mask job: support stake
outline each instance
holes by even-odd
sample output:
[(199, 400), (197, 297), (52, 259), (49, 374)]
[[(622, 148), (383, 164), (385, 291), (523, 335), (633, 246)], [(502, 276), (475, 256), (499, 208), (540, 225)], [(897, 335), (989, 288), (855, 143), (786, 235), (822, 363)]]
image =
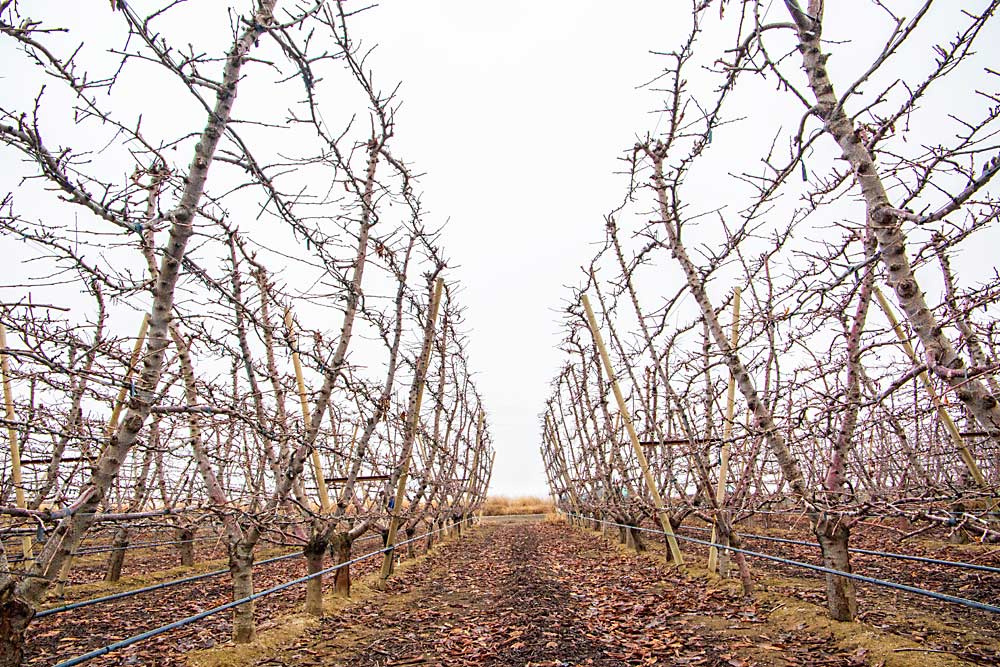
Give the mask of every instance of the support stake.
[[(947, 430), (952, 441), (976, 483), (980, 488), (989, 489), (989, 486), (971, 451), (967, 448), (957, 426), (944, 406), (926, 370), (920, 373), (919, 377), (933, 404), (940, 420)], [(914, 364), (918, 366), (920, 362), (912, 346), (899, 323), (889, 303), (879, 289), (875, 286), (874, 293), (881, 307), (899, 340), (903, 349)]]
[[(0, 346), (4, 351), (0, 356), (0, 369), (2, 376), (6, 418), (9, 423), (8, 428), (8, 435), (12, 467), (12, 481), (15, 490), (16, 506), (21, 509), (26, 509), (26, 504), (22, 482), (20, 453), (17, 438), (17, 434), (13, 424), (15, 417), (10, 379), (8, 356), (6, 352), (7, 347), (6, 330), (5, 326), (0, 322)], [(23, 565), (25, 569), (29, 567), (33, 558), (32, 540), (30, 536), (23, 536), (22, 543)]]
[(392, 509), (386, 544), (387, 550), (384, 555), (380, 576), (381, 581), (386, 581), (391, 574), (401, 506), (405, 498), (405, 488), (407, 483), (413, 443), (419, 426), (419, 417), (426, 374), (433, 346), (434, 331), (443, 289), (443, 278), (437, 278), (428, 315), (429, 332), (425, 335), (424, 348), (416, 370), (416, 376), (413, 380), (417, 383), (415, 395), (410, 406), (410, 414), (407, 415), (408, 423), (403, 449), (401, 468)]
[[(730, 456), (730, 446), (733, 428), (735, 397), (735, 377), (730, 373), (727, 390), (726, 414), (723, 430), (723, 441), (721, 453), (720, 469), (716, 492), (716, 499), (717, 511), (721, 511), (724, 504)], [(736, 287), (733, 294), (733, 319), (731, 329), (731, 348), (736, 351), (738, 343), (738, 329), (741, 300), (741, 289)], [(716, 572), (718, 564), (718, 548), (712, 545), (709, 550), (708, 569), (711, 573)], [(711, 543), (717, 543), (717, 523), (712, 528)]]
[[(288, 332), (289, 340), (293, 343), (291, 356), (295, 373), (303, 421), (303, 428), (308, 430), (310, 422), (310, 411), (307, 399), (301, 363), (297, 348), (298, 344), (290, 307), (285, 309), (284, 319)], [(322, 464), (318, 450), (314, 446), (311, 453), (311, 461), (314, 474), (317, 484), (317, 491), (323, 513), (330, 513), (331, 507), (327, 487), (323, 473)]]
[(586, 294), (583, 294), (582, 300), (592, 335), (597, 346), (608, 377), (611, 381), (612, 389), (635, 454), (643, 473), (647, 487), (655, 502), (657, 515), (667, 539), (673, 561), (679, 566), (683, 564), (683, 559), (660, 493), (658, 489), (641, 446), (628, 410), (615, 375), (611, 362), (600, 332), (597, 321)]

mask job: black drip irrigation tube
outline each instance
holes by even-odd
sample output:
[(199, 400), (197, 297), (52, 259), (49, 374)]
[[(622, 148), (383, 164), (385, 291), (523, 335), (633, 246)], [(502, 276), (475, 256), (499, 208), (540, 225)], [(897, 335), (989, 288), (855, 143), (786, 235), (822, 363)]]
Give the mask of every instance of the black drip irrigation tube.
[(439, 529), (414, 537), (363, 555), (351, 560), (293, 580), (213, 608), (171, 623), (119, 641), (57, 664), (52, 667), (74, 667), (93, 659), (199, 621), (211, 616), (258, 599), (303, 583), (315, 578), (365, 560), (373, 556), (393, 551), (397, 548), (445, 530), (449, 527), (445, 526)]
[[(125, 546), (101, 545), (95, 545), (91, 547), (85, 547), (78, 550), (72, 554), (74, 557), (118, 551), (124, 551), (190, 543), (223, 539), (218, 535), (210, 536), (197, 537), (190, 540), (182, 540), (138, 543)], [(26, 561), (23, 557), (8, 558), (9, 563), (17, 563)]]
[[(732, 508), (731, 511), (736, 514), (763, 515), (770, 515), (804, 517), (808, 516), (808, 510), (804, 508), (793, 510), (770, 510), (743, 508)], [(897, 514), (861, 513), (855, 516), (862, 518), (887, 518), (892, 519), (905, 517)], [(680, 510), (689, 509), (689, 506), (668, 506), (663, 509), (674, 510)], [(993, 517), (1000, 518), (1000, 511), (987, 511), (984, 515)], [(960, 516), (962, 513), (949, 510), (942, 511), (954, 518)], [(945, 499), (941, 502), (947, 502), (955, 499)]]
[[(224, 568), (191, 576), (118, 593), (68, 604), (40, 611), (35, 615), (36, 619), (93, 605), (130, 597), (145, 593), (216, 577), (228, 573), (229, 568)], [(304, 556), (301, 550), (296, 552), (255, 562), (254, 566), (263, 565)], [(355, 541), (360, 542), (380, 537), (379, 535), (372, 535)]]
[(96, 545), (92, 547), (85, 547), (77, 551), (74, 555), (78, 556), (117, 551), (140, 549), (183, 544), (190, 543), (225, 539), (221, 536), (215, 535), (211, 536), (196, 537), (189, 540), (181, 540), (137, 543), (124, 546), (104, 545)]
[[(875, 578), (784, 558), (763, 553), (725, 545), (677, 534), (675, 532), (675, 538), (702, 545), (719, 548), (784, 564), (802, 568), (914, 594), (991, 613), (1000, 614), (1000, 607), (964, 598), (953, 596), (899, 583)], [(653, 534), (666, 535), (665, 531), (626, 525), (567, 512), (567, 515), (577, 517), (582, 519)]]
[[(888, 558), (913, 561), (979, 571), (995, 574), (1000, 574), (1000, 567), (996, 567), (958, 561), (950, 561), (912, 555), (856, 548), (849, 548), (848, 552)], [(736, 536), (743, 538), (819, 548), (822, 546), (818, 543), (792, 539), (736, 532)], [(709, 533), (710, 528), (694, 526), (682, 526), (681, 529), (695, 530)]]

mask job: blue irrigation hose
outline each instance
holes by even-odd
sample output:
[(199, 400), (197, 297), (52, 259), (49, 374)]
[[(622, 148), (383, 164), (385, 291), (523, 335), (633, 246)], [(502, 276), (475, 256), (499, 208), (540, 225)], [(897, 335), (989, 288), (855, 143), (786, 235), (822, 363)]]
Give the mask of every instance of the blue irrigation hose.
[(137, 543), (124, 546), (104, 545), (97, 545), (80, 549), (75, 552), (75, 556), (117, 551), (140, 549), (205, 541), (220, 540), (220, 535), (191, 538), (191, 540), (181, 540)]
[[(710, 546), (765, 559), (780, 563), (824, 573), (928, 597), (942, 601), (992, 613), (1000, 614), (1000, 607), (976, 601), (940, 593), (907, 585), (843, 571), (766, 554), (675, 534), (675, 538), (706, 546)], [(574, 516), (584, 519), (654, 534), (667, 535), (663, 531), (622, 524), (575, 514), (566, 513), (570, 516)]]
[(399, 547), (447, 529), (443, 527), (437, 530), (426, 533), (364, 555), (351, 560), (293, 580), (213, 608), (174, 622), (119, 641), (55, 665), (52, 667), (73, 667), (109, 653), (173, 630), (186, 626), (211, 616), (305, 582), (318, 577), (362, 561), (373, 556), (391, 551)]
[[(219, 576), (228, 572), (228, 567), (180, 579), (168, 581), (138, 589), (131, 590), (96, 598), (81, 601), (41, 611), (36, 614), (34, 618), (39, 618), (97, 604), (125, 598), (144, 593), (202, 580)], [(302, 556), (302, 552), (293, 553), (265, 560), (254, 565), (261, 565)]]
[[(1000, 575), (1000, 567), (987, 566), (957, 561), (950, 561), (912, 555), (856, 548), (849, 548), (848, 552), (896, 559), (913, 561), (986, 572)], [(752, 539), (819, 548), (822, 546), (817, 543), (778, 537), (741, 533), (734, 533), (742, 538)], [(686, 529), (707, 532), (712, 529), (696, 526), (682, 526)]]
[[(228, 567), (204, 573), (152, 585), (146, 587), (81, 601), (41, 611), (35, 615), (35, 619), (84, 607), (125, 598), (144, 593), (215, 577), (228, 573)], [(303, 552), (299, 551), (291, 554), (275, 557), (254, 563), (254, 565), (262, 565), (303, 556)], [(359, 542), (381, 536), (374, 535), (355, 541)]]
[[(197, 542), (220, 539), (220, 536), (204, 536), (194, 538), (190, 540), (163, 541), (157, 542), (147, 542), (131, 544), (124, 546), (102, 545), (95, 545), (91, 547), (84, 547), (74, 552), (73, 556), (81, 556), (116, 551), (123, 551), (156, 547), (160, 546), (175, 545), (191, 542)], [(22, 556), (15, 558), (9, 558), (8, 562), (13, 563), (26, 561)]]

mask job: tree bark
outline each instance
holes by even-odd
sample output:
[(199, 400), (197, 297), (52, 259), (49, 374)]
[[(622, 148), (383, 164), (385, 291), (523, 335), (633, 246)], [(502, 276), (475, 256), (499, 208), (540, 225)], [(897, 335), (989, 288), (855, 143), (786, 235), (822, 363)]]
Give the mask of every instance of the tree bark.
[[(334, 537), (329, 546), (330, 551), (335, 565), (340, 565), (344, 563), (348, 563), (351, 559), (352, 541), (346, 533), (338, 533)], [(337, 597), (350, 597), (351, 582), (350, 565), (345, 565), (335, 571), (334, 582), (334, 592)]]
[(180, 542), (178, 548), (180, 559), (181, 566), (189, 567), (194, 565), (194, 548), (193, 539), (195, 535), (195, 531), (189, 527), (182, 527), (177, 530), (177, 537)]
[(115, 549), (110, 554), (107, 565), (104, 580), (105, 582), (114, 583), (119, 581), (121, 576), (126, 550), (129, 543), (129, 531), (125, 528), (119, 528), (116, 532), (112, 544)]
[(405, 530), (405, 534), (407, 542), (406, 549), (406, 556), (408, 559), (412, 559), (416, 557), (414, 545), (415, 543), (411, 541), (415, 534), (416, 530), (415, 526), (410, 526)]
[(645, 546), (642, 541), (640, 533), (635, 526), (630, 526), (625, 530), (626, 536), (626, 547), (634, 550), (636, 554), (642, 553), (645, 549)]
[[(822, 548), (823, 562), (825, 567), (849, 573), (851, 572), (848, 542), (850, 531), (839, 517), (824, 517), (816, 526), (814, 531)], [(826, 583), (829, 614), (832, 619), (840, 621), (850, 621), (854, 619), (857, 607), (855, 586), (853, 580), (832, 574), (826, 574)]]
[[(229, 566), (234, 600), (245, 598), (253, 594), (253, 572), (252, 568), (254, 559), (251, 547), (244, 544), (238, 544), (229, 546)], [(251, 601), (234, 608), (232, 634), (233, 641), (237, 644), (244, 644), (252, 642), (256, 637), (254, 618), (254, 603)]]
[[(304, 548), (304, 554), (306, 558), (308, 574), (312, 575), (323, 570), (323, 557), (328, 545), (326, 538), (322, 535), (314, 535)], [(307, 581), (306, 590), (305, 612), (310, 615), (318, 617), (323, 617), (323, 576), (317, 576)]]
[(18, 596), (13, 580), (8, 580), (0, 589), (0, 667), (19, 667), (23, 659), (26, 628), (35, 614), (35, 610), (29, 602)]

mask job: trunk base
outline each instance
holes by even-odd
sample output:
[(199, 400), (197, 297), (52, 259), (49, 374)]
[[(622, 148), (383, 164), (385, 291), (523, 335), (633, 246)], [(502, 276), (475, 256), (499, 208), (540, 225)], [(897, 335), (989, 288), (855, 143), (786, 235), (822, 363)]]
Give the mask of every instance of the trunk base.
[[(251, 547), (245, 544), (229, 545), (229, 566), (232, 582), (233, 600), (241, 599), (253, 594), (254, 590), (252, 568), (254, 559)], [(234, 643), (239, 644), (251, 643), (256, 637), (254, 618), (254, 603), (251, 601), (233, 608), (233, 623), (232, 636)]]
[[(349, 562), (351, 558), (352, 542), (346, 534), (338, 534), (331, 543), (329, 548), (335, 564), (338, 565)], [(334, 571), (334, 594), (339, 597), (350, 597), (351, 581), (350, 566), (346, 565)]]
[[(323, 590), (323, 576), (317, 576), (306, 582), (306, 589), (305, 612), (310, 615), (317, 617), (322, 617), (324, 613)], [(314, 535), (304, 549), (304, 554), (306, 558), (308, 574), (312, 575), (322, 571), (323, 567), (323, 559), (327, 546), (327, 541), (321, 536)]]
[(22, 664), (24, 655), (25, 633), (36, 612), (28, 602), (17, 595), (14, 582), (10, 581), (0, 589), (0, 665), (5, 666), (16, 667)]
[(107, 565), (104, 580), (106, 582), (114, 583), (120, 581), (126, 550), (129, 543), (129, 534), (127, 530), (123, 529), (119, 529), (115, 534), (112, 545), (116, 549), (110, 553)]
[(194, 565), (194, 546), (193, 541), (195, 534), (194, 530), (190, 528), (180, 528), (177, 532), (177, 539), (181, 542), (178, 546), (181, 566), (190, 567)]
[[(814, 529), (821, 547), (824, 567), (851, 573), (850, 556), (848, 549), (849, 529), (837, 518), (828, 518), (824, 517)], [(829, 574), (826, 577), (826, 583), (829, 614), (833, 620), (844, 621), (853, 621), (857, 611), (856, 591), (853, 580)]]

